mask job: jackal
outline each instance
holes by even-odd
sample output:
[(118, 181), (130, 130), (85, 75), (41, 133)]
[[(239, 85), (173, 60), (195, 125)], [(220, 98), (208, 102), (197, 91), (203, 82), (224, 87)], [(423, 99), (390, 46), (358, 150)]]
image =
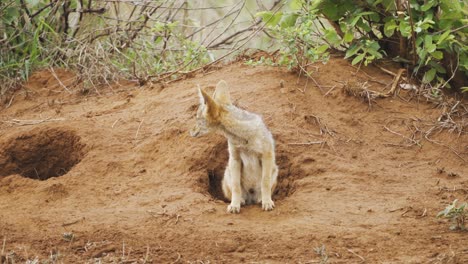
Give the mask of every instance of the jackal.
[(225, 136), (228, 141), (229, 158), (222, 182), (222, 189), (225, 196), (231, 202), (226, 211), (239, 214), (241, 205), (247, 204), (262, 203), (263, 210), (270, 211), (276, 206), (272, 200), (272, 193), (276, 186), (278, 170), (275, 160), (275, 151), (274, 140), (270, 132), (259, 115), (240, 109), (232, 104), (227, 84), (223, 79), (216, 86), (213, 97), (209, 96), (204, 90), (198, 88), (200, 103), (196, 117), (196, 126), (189, 132), (193, 138), (212, 132), (216, 132)]

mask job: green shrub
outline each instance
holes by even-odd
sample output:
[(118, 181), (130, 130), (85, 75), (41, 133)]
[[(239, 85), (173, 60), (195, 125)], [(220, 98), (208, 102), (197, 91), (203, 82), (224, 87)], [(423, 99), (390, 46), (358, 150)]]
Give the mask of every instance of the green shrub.
[(290, 12), (263, 12), (256, 14), (263, 18), (272, 34), (282, 42), (282, 64), (292, 67), (298, 66), (302, 67), (311, 61), (326, 60), (330, 50), (340, 50), (345, 52), (345, 58), (352, 58), (352, 64), (362, 64), (366, 65), (380, 58), (389, 57), (406, 65), (413, 70), (413, 75), (419, 76), (421, 82), (434, 88), (450, 87), (450, 82), (463, 90), (467, 90), (468, 70), (468, 28), (467, 24), (468, 6), (464, 0), (429, 0), (425, 1), (409, 0), (405, 1), (385, 0), (295, 0), (290, 2)]
[(451, 204), (447, 206), (444, 210), (438, 213), (437, 217), (449, 218), (452, 223), (451, 227), (449, 228), (452, 230), (466, 230), (466, 222), (468, 215), (467, 203), (464, 203), (457, 207), (457, 201), (459, 200), (454, 200)]

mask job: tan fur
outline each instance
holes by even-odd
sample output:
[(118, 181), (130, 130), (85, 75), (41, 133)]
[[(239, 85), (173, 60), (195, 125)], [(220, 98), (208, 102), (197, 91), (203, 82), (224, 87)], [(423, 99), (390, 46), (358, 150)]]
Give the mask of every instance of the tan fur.
[(227, 209), (231, 213), (239, 213), (242, 204), (262, 203), (262, 209), (268, 211), (274, 209), (274, 203), (271, 198), (272, 194), (276, 185), (278, 170), (275, 159), (274, 139), (259, 115), (240, 109), (232, 104), (226, 82), (222, 80), (217, 85), (214, 95), (210, 97), (206, 92), (199, 88), (200, 106), (197, 112), (197, 123), (190, 133), (195, 137), (211, 132), (222, 133), (228, 140), (229, 159), (222, 183), (223, 193), (231, 202)]
[(208, 111), (207, 110), (207, 115), (206, 117), (210, 119), (212, 122), (216, 122), (219, 118), (222, 111), (222, 108), (218, 106), (210, 96), (203, 90), (201, 90), (201, 93), (206, 103)]

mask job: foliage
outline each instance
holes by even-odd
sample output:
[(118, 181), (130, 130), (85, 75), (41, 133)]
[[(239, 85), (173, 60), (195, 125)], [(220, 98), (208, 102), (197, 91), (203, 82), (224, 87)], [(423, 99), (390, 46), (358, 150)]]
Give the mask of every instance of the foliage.
[[(407, 65), (413, 70), (413, 74), (419, 76), (423, 84), (431, 85), (435, 88), (450, 87), (449, 81), (456, 77), (465, 83), (468, 78), (468, 4), (461, 0), (429, 0), (425, 1), (405, 0), (293, 0), (290, 5), (290, 12), (263, 12), (256, 14), (265, 20), (269, 19), (267, 25), (271, 34), (282, 42), (283, 63), (290, 67), (307, 65), (309, 61), (326, 60), (330, 50), (340, 50), (345, 51), (345, 58), (352, 58), (352, 64), (362, 64), (366, 65), (385, 56), (390, 57)], [(459, 88), (468, 89), (461, 84)]]
[(452, 204), (448, 205), (445, 209), (437, 214), (437, 217), (441, 217), (450, 219), (453, 224), (450, 228), (452, 230), (466, 230), (466, 221), (468, 217), (468, 208), (467, 210), (468, 204), (464, 203), (457, 207), (457, 204), (456, 206), (458, 200), (453, 200)]
[(319, 38), (314, 24), (317, 17), (314, 13), (306, 11), (301, 12), (297, 11), (288, 13), (278, 12), (277, 13), (265, 11), (256, 14), (264, 20), (272, 35), (279, 39), (281, 47), (280, 54), (279, 65), (286, 66), (290, 69), (300, 70), (300, 67), (304, 67), (311, 62), (322, 60), (327, 62), (329, 54), (329, 45)]
[[(236, 20), (229, 17), (242, 11), (242, 5), (236, 4), (229, 7), (229, 14), (215, 13), (220, 17), (214, 17), (210, 25), (201, 25), (192, 16), (188, 16), (189, 10), (201, 15), (201, 11), (211, 12), (208, 8), (195, 8), (190, 1), (181, 0), (132, 2), (128, 1), (60, 0), (55, 1), (37, 0), (2, 0), (0, 4), (0, 80), (3, 84), (0, 91), (0, 97), (8, 90), (19, 85), (23, 80), (27, 79), (33, 70), (44, 67), (66, 67), (78, 73), (76, 83), (82, 83), (86, 86), (94, 87), (123, 78), (135, 80), (142, 84), (151, 79), (157, 80), (175, 78), (178, 74), (192, 70), (214, 60), (214, 56), (210, 49), (223, 48), (245, 36), (240, 33), (229, 37), (224, 43), (218, 39), (229, 30), (220, 30), (220, 23), (229, 18), (231, 24)], [(251, 32), (253, 28), (247, 28), (244, 32)]]

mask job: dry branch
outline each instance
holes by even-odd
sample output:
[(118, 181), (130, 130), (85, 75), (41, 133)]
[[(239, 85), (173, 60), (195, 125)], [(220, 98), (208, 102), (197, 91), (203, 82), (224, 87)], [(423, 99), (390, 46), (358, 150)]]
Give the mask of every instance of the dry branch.
[(49, 118), (45, 118), (47, 119), (39, 120), (27, 120), (13, 119), (5, 121), (1, 121), (4, 123), (7, 123), (21, 126), (32, 125), (34, 125), (46, 122), (61, 121), (66, 120), (63, 118), (59, 118), (55, 119)]
[(293, 142), (294, 143), (286, 143), (289, 145), (308, 145), (323, 144), (327, 142), (325, 141), (310, 141), (308, 142), (301, 142), (297, 143)]
[(389, 129), (385, 124), (384, 129), (391, 133), (399, 136), (409, 141), (413, 144), (419, 146), (421, 146), (420, 142), (404, 135), (395, 131), (394, 131), (390, 129)]
[(351, 253), (361, 259), (361, 261), (365, 262), (365, 259), (361, 256), (356, 253), (352, 250), (351, 249), (347, 249), (347, 251)]

